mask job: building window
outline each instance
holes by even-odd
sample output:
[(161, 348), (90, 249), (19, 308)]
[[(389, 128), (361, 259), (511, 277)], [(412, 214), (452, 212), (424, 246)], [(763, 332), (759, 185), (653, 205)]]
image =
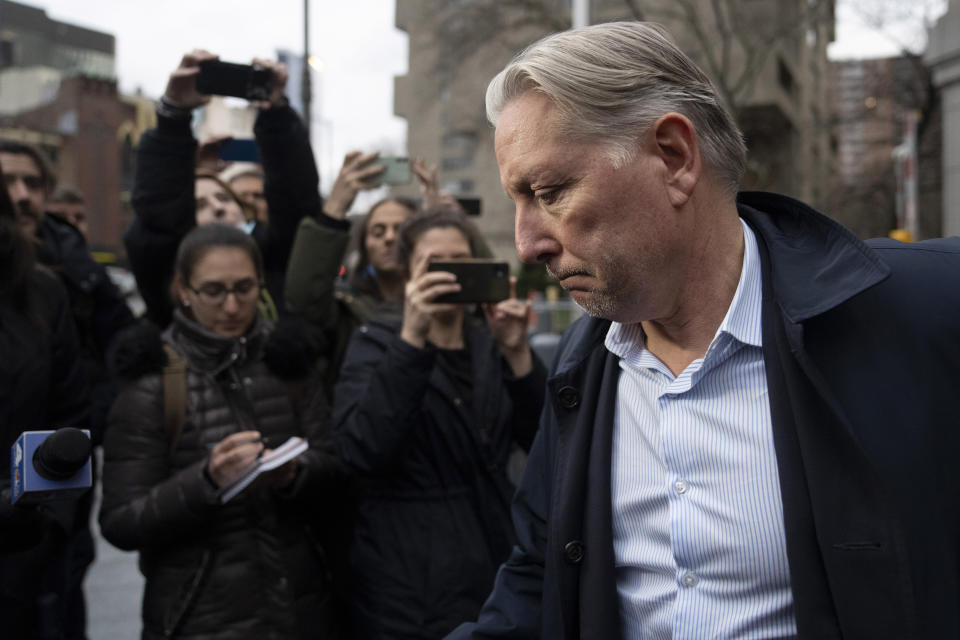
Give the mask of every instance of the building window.
[(14, 42), (11, 40), (5, 39), (0, 41), (0, 69), (15, 66), (15, 55)]
[(474, 165), (473, 155), (468, 156), (443, 158), (441, 162), (441, 168), (445, 171), (458, 171), (472, 168)]
[(778, 58), (778, 80), (781, 87), (789, 94), (793, 95), (795, 88), (794, 76), (782, 58)]
[(473, 193), (475, 188), (475, 182), (471, 179), (460, 180), (448, 181), (442, 185), (442, 190), (446, 191), (454, 195), (467, 194)]
[(472, 152), (475, 147), (477, 142), (475, 133), (471, 132), (448, 132), (443, 135), (442, 140), (442, 147), (447, 150), (466, 151), (468, 150)]

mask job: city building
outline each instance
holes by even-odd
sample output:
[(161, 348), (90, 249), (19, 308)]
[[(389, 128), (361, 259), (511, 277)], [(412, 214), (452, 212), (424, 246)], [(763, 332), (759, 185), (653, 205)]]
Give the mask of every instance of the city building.
[(947, 12), (941, 17), (931, 31), (925, 61), (931, 67), (932, 83), (939, 91), (938, 108), (942, 114), (941, 142), (942, 154), (941, 159), (943, 175), (942, 210), (942, 235), (960, 235), (960, 0), (949, 0)]
[(837, 150), (835, 168), (826, 205), (831, 215), (863, 237), (885, 236), (895, 229), (908, 229), (913, 240), (936, 237), (942, 234), (941, 205), (942, 180), (939, 101), (930, 81), (930, 76), (919, 56), (904, 55), (890, 58), (835, 61), (830, 63), (833, 100), (833, 135)]
[[(593, 0), (590, 11), (591, 23), (625, 19), (651, 20), (665, 25), (679, 44), (713, 79), (744, 132), (751, 153), (744, 188), (773, 190), (792, 195), (817, 205), (824, 203), (833, 162), (830, 121), (829, 78), (826, 45), (834, 39), (834, 4), (832, 0), (781, 0), (766, 2), (739, 0), (716, 3), (705, 0)], [(481, 197), (484, 211), (478, 222), (498, 256), (513, 260), (513, 207), (502, 191), (493, 150), (493, 132), (484, 115), (484, 95), (487, 82), (517, 53), (536, 39), (569, 26), (570, 0), (532, 0), (502, 4), (491, 0), (397, 0), (395, 25), (409, 35), (409, 74), (395, 79), (395, 113), (408, 121), (408, 154), (438, 162), (442, 186), (458, 195)]]
[(140, 133), (155, 124), (152, 101), (140, 96), (123, 97), (119, 94), (115, 74), (115, 39), (113, 35), (54, 20), (42, 9), (6, 0), (0, 0), (0, 137), (19, 140), (39, 146), (54, 161), (60, 184), (81, 192), (87, 200), (91, 247), (106, 259), (123, 254), (122, 235), (131, 220), (130, 195), (133, 179), (135, 149)]

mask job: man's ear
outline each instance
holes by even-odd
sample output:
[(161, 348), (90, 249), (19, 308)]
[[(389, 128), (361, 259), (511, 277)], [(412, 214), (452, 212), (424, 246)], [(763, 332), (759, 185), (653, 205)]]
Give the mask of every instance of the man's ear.
[(683, 115), (671, 112), (660, 117), (650, 128), (656, 147), (656, 151), (666, 170), (666, 184), (671, 204), (681, 207), (690, 198), (700, 178), (702, 166), (697, 132), (692, 122)]

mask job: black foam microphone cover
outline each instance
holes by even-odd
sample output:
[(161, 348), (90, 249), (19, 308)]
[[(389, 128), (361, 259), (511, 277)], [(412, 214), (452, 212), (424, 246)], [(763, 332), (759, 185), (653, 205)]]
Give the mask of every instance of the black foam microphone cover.
[(34, 467), (39, 475), (48, 480), (53, 481), (65, 480), (71, 477), (79, 471), (90, 457), (92, 446), (90, 439), (83, 431), (70, 427), (66, 427), (57, 430), (46, 438), (36, 450), (33, 459)]

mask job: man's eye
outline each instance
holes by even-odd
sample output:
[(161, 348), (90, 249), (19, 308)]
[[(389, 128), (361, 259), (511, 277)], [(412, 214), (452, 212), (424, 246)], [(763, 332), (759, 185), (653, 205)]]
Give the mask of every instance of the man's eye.
[(31, 190), (36, 190), (40, 189), (42, 185), (42, 180), (38, 177), (32, 176), (28, 176), (22, 179), (26, 187)]
[(534, 198), (540, 203), (549, 205), (555, 202), (558, 198), (560, 193), (559, 189), (553, 189), (549, 190), (542, 190), (534, 192)]

